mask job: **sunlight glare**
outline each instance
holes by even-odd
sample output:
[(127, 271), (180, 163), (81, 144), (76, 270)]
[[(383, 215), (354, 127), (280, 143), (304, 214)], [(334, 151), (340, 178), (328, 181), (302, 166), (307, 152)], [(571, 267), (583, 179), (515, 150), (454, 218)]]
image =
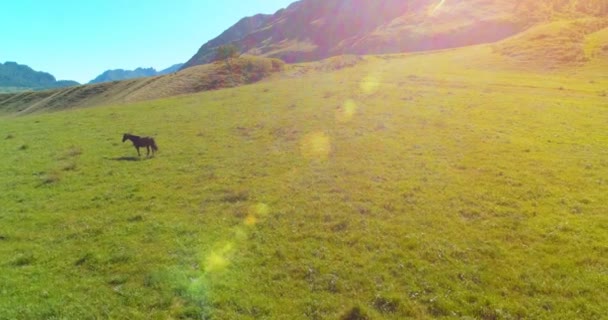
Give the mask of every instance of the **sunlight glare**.
[(438, 10), (443, 6), (446, 0), (441, 0), (429, 13), (429, 15), (434, 16), (437, 11)]
[(325, 160), (329, 155), (331, 148), (330, 138), (325, 133), (321, 132), (315, 132), (307, 135), (302, 139), (300, 148), (303, 156), (309, 159)]
[(378, 77), (374, 75), (368, 75), (362, 80), (360, 84), (360, 88), (363, 94), (367, 95), (371, 95), (375, 93), (379, 89), (380, 83), (380, 81)]
[(205, 262), (205, 272), (216, 272), (224, 270), (230, 263), (228, 257), (232, 252), (234, 248), (233, 243), (227, 243), (220, 248), (214, 250), (206, 257)]
[(205, 292), (205, 282), (204, 278), (200, 277), (192, 279), (190, 284), (188, 287), (188, 294), (191, 296), (196, 297), (200, 297), (204, 296)]
[(251, 205), (249, 208), (247, 217), (245, 219), (244, 224), (248, 226), (252, 226), (256, 225), (259, 221), (264, 219), (268, 214), (269, 212), (269, 206), (263, 203), (258, 203), (254, 205)]
[(357, 109), (357, 105), (356, 104), (353, 100), (349, 99), (343, 104), (343, 105), (336, 110), (336, 117), (337, 121), (342, 123), (349, 122), (355, 114)]
[(263, 203), (257, 203), (250, 208), (250, 212), (252, 212), (256, 214), (257, 216), (264, 217), (268, 215), (269, 213), (269, 207), (267, 204)]
[(252, 214), (248, 214), (244, 221), (245, 225), (250, 226), (254, 226), (258, 221), (258, 220), (256, 216)]

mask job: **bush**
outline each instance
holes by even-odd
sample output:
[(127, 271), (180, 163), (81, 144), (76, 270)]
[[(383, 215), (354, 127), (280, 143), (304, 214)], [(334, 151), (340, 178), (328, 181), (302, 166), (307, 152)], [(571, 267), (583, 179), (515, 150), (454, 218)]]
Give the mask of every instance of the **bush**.
[(250, 56), (243, 56), (233, 60), (229, 64), (225, 66), (224, 72), (230, 74), (234, 77), (238, 77), (246, 83), (258, 81), (274, 72), (283, 71), (285, 63), (281, 60), (277, 59), (272, 59)]
[[(285, 62), (282, 60), (275, 58), (270, 59), (270, 60), (272, 68), (272, 71), (275, 72), (283, 71), (285, 66)], [(606, 48), (608, 49), (608, 45)]]
[(235, 58), (239, 56), (239, 50), (236, 46), (232, 45), (223, 45), (216, 48), (215, 62), (216, 61), (221, 61), (226, 60), (231, 58)]

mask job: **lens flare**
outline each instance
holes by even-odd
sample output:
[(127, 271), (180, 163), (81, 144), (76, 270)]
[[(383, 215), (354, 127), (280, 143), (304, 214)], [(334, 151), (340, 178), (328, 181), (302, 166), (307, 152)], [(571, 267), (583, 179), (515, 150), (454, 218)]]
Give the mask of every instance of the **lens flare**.
[(200, 277), (192, 279), (190, 284), (188, 287), (188, 294), (192, 297), (203, 297), (205, 294), (206, 284), (204, 278)]
[(342, 123), (349, 122), (355, 114), (357, 110), (357, 106), (355, 102), (354, 101), (349, 99), (340, 107), (336, 110), (336, 119), (337, 121)]
[(209, 273), (214, 272), (218, 272), (224, 270), (230, 263), (228, 257), (232, 253), (234, 249), (234, 245), (231, 243), (226, 243), (225, 245), (217, 249), (212, 251), (205, 259), (205, 272)]
[(248, 214), (244, 221), (244, 224), (248, 226), (254, 226), (266, 217), (269, 213), (269, 206), (263, 203), (258, 203), (249, 207)]
[(256, 214), (258, 216), (262, 217), (266, 217), (269, 213), (270, 210), (268, 205), (264, 203), (258, 203), (250, 207), (250, 213)]
[(330, 139), (325, 133), (321, 132), (315, 132), (307, 135), (302, 139), (300, 147), (302, 155), (306, 158), (311, 159), (324, 160), (328, 157), (331, 150), (331, 144)]
[(253, 226), (258, 223), (258, 218), (254, 215), (250, 214), (245, 218), (244, 224), (248, 226)]
[(429, 16), (430, 14), (431, 16), (435, 14), (437, 10), (439, 10), (444, 4), (446, 0), (441, 0), (436, 6), (432, 8), (433, 9), (429, 12)]
[(362, 93), (366, 95), (371, 95), (377, 92), (379, 88), (380, 84), (380, 82), (379, 78), (375, 75), (367, 75), (360, 83), (360, 88)]

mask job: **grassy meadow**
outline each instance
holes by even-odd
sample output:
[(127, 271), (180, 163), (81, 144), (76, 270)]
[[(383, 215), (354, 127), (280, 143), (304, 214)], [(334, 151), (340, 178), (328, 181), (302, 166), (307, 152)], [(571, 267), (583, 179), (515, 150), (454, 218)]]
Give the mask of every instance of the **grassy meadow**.
[[(607, 76), (591, 65), (544, 73), (512, 69), (491, 47), (481, 46), (429, 54), (367, 56), (350, 68), (321, 70), (306, 64), (291, 66), (284, 73), (252, 85), (137, 103), (0, 118), (0, 319), (467, 319), (602, 319), (608, 309), (608, 135)], [(155, 158), (138, 157), (130, 142), (121, 143), (123, 132), (154, 136), (160, 149)]]

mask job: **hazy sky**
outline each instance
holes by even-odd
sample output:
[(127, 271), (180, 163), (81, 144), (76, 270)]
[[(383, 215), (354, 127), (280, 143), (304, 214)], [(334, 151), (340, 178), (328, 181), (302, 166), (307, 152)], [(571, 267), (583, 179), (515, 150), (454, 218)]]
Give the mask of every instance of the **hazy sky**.
[(107, 69), (133, 69), (137, 67), (153, 67), (160, 70), (176, 63), (185, 62), (207, 41), (217, 36), (243, 17), (261, 13), (272, 13), (287, 6), (295, 0), (103, 0), (21, 0), (17, 1), (3, 1), (0, 7), (0, 62), (13, 61), (31, 66), (34, 70), (49, 72), (59, 80), (75, 80), (85, 84)]

